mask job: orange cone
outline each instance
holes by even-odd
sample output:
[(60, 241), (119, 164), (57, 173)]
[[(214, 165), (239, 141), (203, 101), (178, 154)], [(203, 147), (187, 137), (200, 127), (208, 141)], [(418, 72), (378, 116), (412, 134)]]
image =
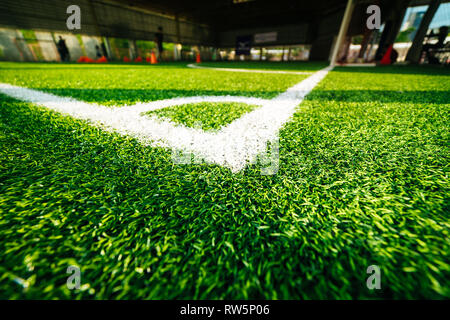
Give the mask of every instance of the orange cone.
[(381, 65), (390, 65), (391, 63), (391, 57), (393, 46), (394, 45), (390, 45), (387, 51), (380, 62)]
[(102, 56), (102, 57), (96, 60), (95, 61), (95, 62), (100, 63), (107, 63), (108, 61), (106, 57), (104, 56)]
[(200, 53), (197, 53), (196, 59), (196, 63), (201, 63), (201, 58)]
[(154, 52), (151, 53), (150, 63), (153, 64), (157, 64), (158, 62), (156, 56)]
[(95, 62), (94, 60), (86, 56), (82, 56), (76, 61), (79, 63), (90, 63)]

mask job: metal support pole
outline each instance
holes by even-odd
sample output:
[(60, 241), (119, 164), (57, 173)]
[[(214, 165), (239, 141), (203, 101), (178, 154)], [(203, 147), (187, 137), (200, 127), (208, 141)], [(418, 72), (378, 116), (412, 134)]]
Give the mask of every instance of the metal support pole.
[(354, 7), (354, 0), (348, 0), (346, 8), (342, 22), (340, 28), (336, 42), (333, 51), (330, 62), (330, 66), (335, 66), (340, 47), (341, 47), (343, 41), (347, 33), (349, 24), (350, 23)]
[(422, 20), (418, 30), (414, 38), (412, 45), (409, 50), (407, 54), (406, 60), (412, 63), (419, 63), (420, 61), (423, 45), (423, 41), (427, 32), (428, 28), (440, 5), (442, 1), (440, 0), (433, 0), (429, 2), (429, 6)]

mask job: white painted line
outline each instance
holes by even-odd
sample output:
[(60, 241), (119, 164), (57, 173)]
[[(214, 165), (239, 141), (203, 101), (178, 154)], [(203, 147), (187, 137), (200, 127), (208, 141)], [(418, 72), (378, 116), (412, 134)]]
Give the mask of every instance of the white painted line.
[[(137, 104), (123, 107), (108, 107), (79, 101), (69, 97), (62, 97), (31, 89), (0, 83), (0, 92), (16, 99), (29, 102), (46, 107), (52, 110), (73, 116), (74, 118), (86, 120), (110, 130), (114, 130), (122, 134), (131, 135), (147, 145), (168, 147), (174, 150), (182, 150), (193, 153), (209, 163), (213, 163), (230, 168), (232, 172), (237, 172), (245, 168), (247, 164), (255, 161), (258, 154), (265, 152), (268, 142), (276, 138), (280, 129), (291, 118), (296, 108), (308, 93), (325, 77), (332, 67), (328, 67), (315, 73), (273, 99), (266, 99), (230, 96), (204, 96), (177, 98)], [(159, 119), (142, 114), (146, 112), (171, 106), (200, 102), (240, 102), (262, 106), (248, 113), (217, 131), (207, 132), (181, 125), (177, 125), (170, 121)]]
[(194, 64), (189, 64), (186, 66), (190, 68), (201, 69), (209, 69), (219, 71), (236, 72), (257, 73), (279, 74), (293, 74), (308, 75), (314, 73), (312, 72), (306, 72), (292, 71), (270, 70), (263, 70), (251, 69), (229, 68), (223, 68), (213, 67), (201, 66)]
[(337, 63), (337, 66), (342, 67), (375, 67), (377, 66), (376, 63)]

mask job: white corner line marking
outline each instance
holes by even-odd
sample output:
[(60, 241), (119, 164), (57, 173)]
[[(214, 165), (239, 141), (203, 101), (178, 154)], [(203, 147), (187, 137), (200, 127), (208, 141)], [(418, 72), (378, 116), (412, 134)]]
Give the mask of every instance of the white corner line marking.
[(312, 72), (308, 72), (304, 71), (304, 72), (293, 71), (271, 70), (248, 69), (232, 68), (209, 67), (207, 66), (200, 66), (196, 64), (188, 64), (187, 67), (197, 69), (208, 69), (218, 71), (236, 72), (255, 73), (279, 74), (308, 75), (314, 73)]
[[(253, 163), (258, 155), (266, 150), (268, 142), (276, 138), (280, 129), (293, 115), (297, 106), (301, 103), (307, 94), (325, 77), (332, 67), (328, 67), (319, 71), (272, 99), (267, 99), (233, 96), (206, 96), (186, 97), (162, 100), (122, 107), (109, 107), (80, 101), (70, 97), (62, 97), (40, 91), (7, 84), (0, 82), (0, 92), (16, 99), (33, 103), (78, 119), (87, 120), (95, 125), (127, 135), (133, 136), (145, 144), (170, 148), (174, 150), (183, 150), (199, 156), (209, 163), (214, 163), (228, 168), (233, 172), (239, 172), (249, 163)], [(170, 121), (142, 115), (146, 112), (171, 106), (201, 102), (239, 102), (257, 105), (261, 106), (218, 130), (210, 132), (175, 124)]]

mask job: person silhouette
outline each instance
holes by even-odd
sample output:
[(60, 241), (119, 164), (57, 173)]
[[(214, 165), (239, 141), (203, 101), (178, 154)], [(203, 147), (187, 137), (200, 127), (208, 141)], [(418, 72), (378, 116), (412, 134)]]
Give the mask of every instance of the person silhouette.
[(100, 47), (97, 45), (95, 46), (96, 50), (96, 56), (97, 58), (101, 58), (103, 56), (101, 52)]
[(61, 61), (65, 62), (70, 60), (70, 54), (65, 41), (61, 36), (59, 36), (59, 40), (57, 44), (59, 55), (60, 53)]
[(157, 47), (158, 53), (157, 51), (158, 56), (158, 60), (160, 60), (161, 62), (163, 55), (163, 29), (160, 25), (158, 28), (158, 32), (156, 33), (155, 34), (155, 41), (157, 45)]

